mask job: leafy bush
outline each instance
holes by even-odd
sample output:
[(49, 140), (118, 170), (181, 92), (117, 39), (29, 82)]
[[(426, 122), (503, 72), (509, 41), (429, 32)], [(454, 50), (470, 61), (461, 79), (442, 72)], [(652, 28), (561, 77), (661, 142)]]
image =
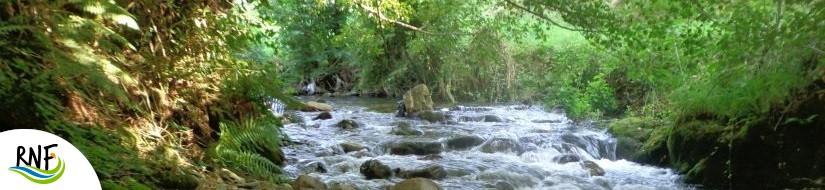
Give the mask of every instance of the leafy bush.
[(561, 47), (554, 53), (551, 65), (553, 64), (543, 83), (547, 85), (545, 101), (552, 106), (558, 106), (564, 109), (569, 117), (573, 119), (584, 119), (588, 118), (599, 117), (605, 114), (618, 114), (617, 102), (614, 96), (614, 89), (607, 83), (607, 74), (612, 71), (610, 68), (613, 60), (608, 57), (605, 53), (592, 46), (585, 44), (575, 44)]

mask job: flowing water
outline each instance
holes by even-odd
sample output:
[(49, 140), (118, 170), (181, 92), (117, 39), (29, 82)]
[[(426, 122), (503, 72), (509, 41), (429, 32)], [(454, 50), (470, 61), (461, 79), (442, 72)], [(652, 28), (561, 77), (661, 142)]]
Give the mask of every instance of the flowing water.
[[(547, 112), (538, 106), (528, 107), (520, 105), (466, 106), (450, 109), (441, 108), (451, 121), (433, 123), (415, 119), (395, 117), (395, 101), (387, 99), (349, 98), (325, 98), (327, 102), (335, 108), (332, 120), (312, 120), (320, 112), (301, 112), (291, 113), (303, 118), (304, 122), (285, 125), (283, 131), (295, 143), (282, 147), (289, 161), (284, 169), (290, 177), (306, 174), (319, 178), (327, 184), (341, 183), (354, 185), (360, 189), (384, 189), (404, 179), (398, 178), (366, 180), (359, 170), (360, 165), (366, 161), (375, 159), (391, 167), (406, 170), (436, 165), (444, 167), (448, 174), (446, 178), (435, 181), (445, 189), (659, 189), (691, 189), (680, 181), (680, 176), (669, 169), (647, 166), (623, 160), (615, 160), (615, 139), (602, 130), (591, 127), (575, 125), (561, 113)], [(388, 149), (389, 145), (398, 142), (437, 142), (444, 148), (438, 156), (428, 155), (392, 155)], [(462, 136), (475, 136), (484, 139), (484, 144), (465, 149), (450, 148), (446, 142), (450, 139)], [(391, 134), (398, 122), (408, 122), (418, 131), (423, 131), (422, 135), (403, 136)], [(582, 161), (593, 161), (604, 170), (604, 176), (591, 176), (590, 172), (582, 167)], [(367, 147), (369, 151), (362, 151), (345, 153), (340, 146), (341, 142), (353, 142)], [(361, 126), (354, 129), (342, 129), (335, 126), (342, 118), (357, 121)], [(484, 116), (501, 118), (501, 122), (482, 122)], [(306, 100), (315, 100), (315, 97), (302, 97)]]

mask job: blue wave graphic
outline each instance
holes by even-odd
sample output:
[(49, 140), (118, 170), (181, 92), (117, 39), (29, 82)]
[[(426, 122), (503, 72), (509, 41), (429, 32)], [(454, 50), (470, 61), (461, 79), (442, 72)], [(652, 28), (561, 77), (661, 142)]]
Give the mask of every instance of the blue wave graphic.
[(30, 169), (25, 167), (15, 166), (16, 167), (11, 167), (8, 169), (14, 169), (22, 171), (32, 176), (34, 176), (40, 178), (49, 178), (55, 175), (55, 174), (48, 175), (44, 175), (34, 171)]

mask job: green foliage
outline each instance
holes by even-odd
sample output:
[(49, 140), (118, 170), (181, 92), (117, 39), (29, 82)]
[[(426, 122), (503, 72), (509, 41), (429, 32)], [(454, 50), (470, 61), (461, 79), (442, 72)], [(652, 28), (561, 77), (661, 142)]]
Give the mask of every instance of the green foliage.
[(423, 83), (433, 87), (434, 96), (449, 100), (505, 101), (523, 99), (519, 90), (526, 88), (517, 81), (522, 68), (514, 57), (523, 47), (519, 43), (533, 41), (529, 38), (543, 35), (524, 36), (527, 31), (512, 23), (526, 23), (520, 15), (497, 11), (496, 2), (486, 0), (466, 1), (309, 1), (281, 0), (279, 5), (270, 7), (266, 18), (273, 19), (284, 31), (278, 38), (278, 44), (286, 50), (279, 55), (286, 59), (282, 68), (289, 84), (295, 86), (304, 85), (314, 81), (319, 89), (338, 92), (357, 91), (371, 94), (397, 96), (415, 85)]
[(550, 106), (558, 106), (566, 110), (568, 117), (575, 119), (583, 119), (602, 116), (604, 114), (609, 114), (614, 115), (618, 110), (613, 88), (607, 82), (607, 74), (612, 71), (608, 64), (614, 61), (604, 53), (593, 47), (586, 44), (572, 44), (572, 45), (554, 48), (552, 60), (550, 64), (552, 65), (540, 84), (545, 84), (545, 101), (549, 102)]
[[(194, 178), (203, 171), (190, 168), (203, 151), (199, 145), (210, 144), (213, 128), (209, 124), (218, 120), (236, 120), (232, 116), (260, 116), (270, 113), (263, 108), (264, 102), (270, 98), (288, 99), (281, 91), (281, 81), (277, 76), (278, 62), (262, 54), (275, 51), (246, 51), (247, 47), (257, 47), (271, 43), (267, 36), (273, 33), (272, 24), (261, 20), (249, 10), (259, 3), (220, 1), (193, 1), (177, 2), (161, 0), (144, 1), (62, 0), (45, 3), (37, 1), (0, 1), (0, 113), (0, 125), (4, 128), (34, 128), (47, 130), (66, 138), (81, 150), (92, 163), (106, 188), (146, 188), (193, 189), (197, 182)], [(242, 114), (216, 114), (224, 105), (260, 108), (241, 110), (228, 109)]]
[[(822, 75), (816, 71), (824, 65), (817, 57), (823, 53), (820, 40), (823, 33), (822, 27), (817, 27), (818, 21), (810, 20), (825, 14), (818, 9), (825, 7), (825, 3), (817, 1), (788, 2), (784, 1), (755, 1), (733, 2), (709, 1), (696, 2), (634, 1), (614, 1), (610, 4), (596, 0), (571, 3), (560, 0), (515, 2), (540, 15), (561, 15), (565, 23), (556, 24), (580, 30), (595, 45), (603, 48), (618, 60), (602, 65), (625, 70), (628, 79), (651, 87), (647, 95), (636, 97), (647, 105), (638, 108), (649, 114), (657, 113), (676, 114), (670, 116), (683, 117), (705, 114), (725, 118), (741, 118), (767, 114), (771, 108), (785, 103), (789, 95), (800, 90)], [(582, 96), (577, 96), (571, 104), (574, 109), (586, 111)], [(515, 6), (510, 6), (515, 10), (523, 10)], [(613, 85), (615, 90), (623, 87)], [(565, 63), (575, 65), (574, 61)]]
[(193, 188), (195, 172), (186, 167), (180, 167), (176, 157), (170, 157), (165, 153), (166, 149), (155, 150), (150, 154), (152, 158), (141, 158), (135, 138), (139, 138), (122, 129), (111, 130), (98, 127), (71, 125), (62, 126), (52, 125), (45, 130), (60, 136), (71, 142), (89, 161), (93, 166), (102, 186), (109, 189), (147, 189), (170, 188)]
[(266, 153), (280, 153), (280, 146), (281, 138), (277, 120), (263, 119), (244, 119), (234, 123), (228, 124), (220, 123), (221, 132), (220, 139), (210, 152), (218, 159), (219, 163), (227, 167), (248, 172), (256, 177), (266, 179), (277, 182), (282, 182), (286, 180), (282, 174), (285, 174), (278, 165), (273, 162), (273, 158), (269, 155), (263, 155)]

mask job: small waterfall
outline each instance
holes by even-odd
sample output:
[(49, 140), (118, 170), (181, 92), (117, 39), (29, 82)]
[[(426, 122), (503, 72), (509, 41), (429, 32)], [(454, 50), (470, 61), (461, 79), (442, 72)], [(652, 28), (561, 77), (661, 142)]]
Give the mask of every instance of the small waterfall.
[(303, 89), (307, 94), (308, 95), (316, 94), (315, 93), (315, 82), (311, 80)]
[(271, 98), (267, 101), (267, 105), (269, 106), (270, 113), (271, 112), (276, 116), (281, 116), (284, 114), (286, 106), (281, 100), (275, 98)]
[[(570, 151), (573, 153), (577, 153), (582, 157), (581, 153), (586, 153), (590, 158), (597, 159), (606, 159), (615, 160), (616, 158), (615, 152), (616, 144), (616, 139), (605, 133), (588, 132), (576, 134), (569, 133), (561, 136), (560, 140), (562, 144), (566, 144), (570, 146), (574, 146), (578, 151)], [(564, 152), (564, 149), (561, 149), (560, 152)]]

